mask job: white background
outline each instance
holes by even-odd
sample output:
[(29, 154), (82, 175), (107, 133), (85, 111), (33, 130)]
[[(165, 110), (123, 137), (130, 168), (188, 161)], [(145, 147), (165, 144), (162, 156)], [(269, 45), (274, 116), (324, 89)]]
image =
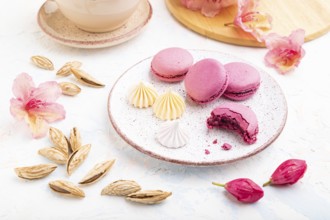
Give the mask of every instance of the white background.
[[(274, 70), (265, 66), (263, 59), (267, 49), (235, 46), (222, 43), (199, 35), (185, 28), (170, 15), (163, 0), (151, 0), (154, 12), (151, 21), (140, 35), (124, 44), (109, 48), (89, 50), (71, 48), (54, 42), (41, 31), (36, 20), (37, 12), (44, 1), (40, 0), (27, 1), (11, 0), (2, 5), (0, 9), (0, 83), (0, 219), (189, 219), (329, 219), (330, 195), (329, 155), (330, 127), (329, 113), (330, 87), (329, 59), (327, 54), (330, 50), (330, 35), (328, 34), (305, 44), (306, 55), (297, 69), (288, 75), (280, 75)], [(226, 165), (214, 167), (187, 167), (160, 161), (140, 153), (121, 140), (110, 124), (107, 113), (107, 100), (109, 92), (116, 79), (128, 68), (142, 59), (153, 55), (162, 48), (177, 46), (189, 49), (210, 49), (232, 54), (253, 63), (257, 66), (266, 70), (281, 86), (287, 99), (289, 111), (287, 123), (282, 133), (276, 141), (264, 151), (250, 158)], [(9, 114), (9, 101), (13, 96), (11, 89), (14, 78), (21, 72), (28, 72), (37, 84), (51, 80), (61, 81), (74, 79), (60, 79), (55, 77), (55, 71), (44, 71), (31, 64), (30, 57), (37, 54), (44, 55), (54, 61), (56, 70), (67, 61), (78, 60), (82, 62), (84, 69), (106, 84), (105, 88), (95, 89), (82, 86), (82, 92), (76, 97), (60, 97), (58, 102), (64, 105), (67, 114), (65, 120), (51, 125), (62, 130), (67, 134), (73, 126), (77, 126), (82, 134), (83, 142), (92, 144), (90, 155), (80, 168), (70, 177), (66, 176), (64, 167), (60, 167), (47, 178), (35, 181), (27, 181), (17, 178), (14, 172), (15, 167), (49, 162), (37, 154), (38, 149), (52, 145), (47, 138), (36, 140), (31, 138), (28, 128), (22, 122), (18, 122)], [(304, 178), (295, 185), (288, 187), (266, 187), (264, 198), (254, 204), (242, 204), (237, 202), (222, 189), (211, 185), (212, 181), (226, 182), (239, 177), (249, 177), (259, 184), (265, 182), (277, 166), (290, 157), (307, 160), (308, 168)], [(163, 203), (155, 206), (146, 206), (127, 202), (123, 198), (100, 196), (101, 189), (109, 183), (119, 179), (134, 179), (145, 189), (160, 189), (173, 192), (172, 196)], [(53, 193), (48, 187), (48, 182), (57, 179), (66, 179), (76, 183), (95, 163), (116, 157), (116, 163), (106, 177), (96, 184), (83, 188), (87, 198), (81, 199), (66, 198)]]

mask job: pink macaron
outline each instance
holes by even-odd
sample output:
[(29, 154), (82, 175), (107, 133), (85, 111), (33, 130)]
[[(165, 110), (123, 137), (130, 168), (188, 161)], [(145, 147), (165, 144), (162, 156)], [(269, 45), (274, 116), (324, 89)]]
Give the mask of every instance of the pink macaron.
[(229, 83), (227, 88), (225, 92), (224, 91), (224, 96), (232, 100), (240, 101), (245, 100), (249, 98), (256, 93), (260, 85), (260, 76), (259, 71), (250, 65), (245, 63), (239, 62), (233, 62), (224, 65), (229, 77)]
[(256, 116), (252, 109), (246, 106), (239, 103), (235, 103), (231, 102), (232, 103), (226, 103), (221, 105), (217, 107), (211, 112), (211, 116), (207, 120), (207, 126), (209, 129), (216, 128), (228, 129), (240, 135), (247, 144), (254, 144), (257, 140), (257, 135), (259, 131), (258, 125), (258, 121)]
[(201, 104), (210, 102), (221, 96), (223, 94), (227, 87), (229, 79), (228, 80), (228, 75), (223, 65), (218, 61), (214, 59), (208, 58), (199, 61), (192, 66), (189, 70), (185, 78), (184, 83), (186, 92), (191, 99), (196, 102)]
[(176, 47), (164, 49), (158, 52), (153, 58), (151, 62), (151, 70), (154, 75), (159, 79), (163, 81), (170, 82), (177, 82), (183, 80), (187, 73), (189, 68), (193, 65), (193, 57), (190, 52), (184, 49)]

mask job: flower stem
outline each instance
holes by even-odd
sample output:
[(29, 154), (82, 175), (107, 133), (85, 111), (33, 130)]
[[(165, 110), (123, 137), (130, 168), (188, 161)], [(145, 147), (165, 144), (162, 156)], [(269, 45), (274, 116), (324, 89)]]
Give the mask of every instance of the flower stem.
[(267, 182), (263, 184), (263, 187), (267, 186), (271, 184), (271, 180), (267, 181)]
[(214, 182), (212, 182), (212, 184), (217, 186), (224, 187), (225, 187), (225, 184), (218, 183)]
[(231, 23), (225, 23), (224, 26), (235, 26), (233, 22), (229, 22)]

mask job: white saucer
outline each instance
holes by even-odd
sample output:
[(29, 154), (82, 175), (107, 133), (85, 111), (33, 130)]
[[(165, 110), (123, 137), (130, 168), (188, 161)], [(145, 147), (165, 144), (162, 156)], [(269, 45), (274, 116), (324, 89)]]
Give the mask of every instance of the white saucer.
[(142, 0), (140, 4), (127, 23), (123, 26), (115, 30), (110, 32), (100, 33), (92, 33), (84, 31), (75, 26), (71, 21), (64, 17), (60, 10), (57, 10), (49, 12), (45, 6), (48, 3), (46, 2), (42, 5), (38, 13), (38, 23), (43, 32), (57, 42), (68, 46), (80, 48), (100, 48), (112, 46), (117, 45), (124, 42), (129, 40), (139, 34), (151, 18), (152, 16), (152, 8), (148, 0)]

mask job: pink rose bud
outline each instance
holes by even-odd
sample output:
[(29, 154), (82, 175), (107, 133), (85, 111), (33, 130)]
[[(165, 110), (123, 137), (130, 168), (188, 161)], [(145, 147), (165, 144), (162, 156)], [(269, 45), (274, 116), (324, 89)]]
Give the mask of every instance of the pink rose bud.
[(307, 168), (307, 166), (306, 161), (297, 159), (291, 159), (283, 162), (274, 172), (271, 177), (269, 181), (263, 184), (263, 186), (272, 185), (282, 185), (289, 184), (291, 185), (297, 182), (298, 180), (302, 178)]
[(215, 185), (223, 187), (239, 201), (245, 203), (253, 203), (257, 201), (263, 197), (264, 193), (261, 187), (259, 186), (251, 180), (247, 178), (239, 178), (226, 183), (227, 184), (222, 184), (213, 182), (212, 184)]

